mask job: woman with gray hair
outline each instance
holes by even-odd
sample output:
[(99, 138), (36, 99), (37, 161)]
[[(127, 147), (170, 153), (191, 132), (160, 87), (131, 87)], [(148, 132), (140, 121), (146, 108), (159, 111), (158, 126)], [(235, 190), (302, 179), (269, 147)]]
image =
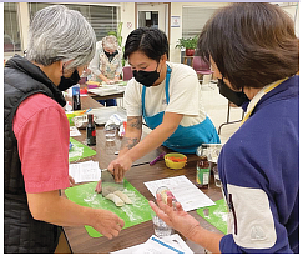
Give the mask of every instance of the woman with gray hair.
[[(102, 38), (102, 40), (96, 43), (96, 53), (93, 60), (91, 62), (89, 68), (96, 76), (100, 80), (108, 84), (114, 83), (115, 81), (119, 80), (122, 70), (122, 55), (123, 55), (121, 47), (118, 44), (116, 36), (112, 35), (109, 35)], [(101, 100), (100, 103), (107, 106), (112, 106), (116, 105), (116, 100), (112, 99), (113, 100)]]
[(60, 190), (70, 186), (69, 171), (69, 125), (63, 109), (66, 103), (61, 91), (77, 83), (80, 77), (78, 73), (85, 69), (95, 52), (95, 33), (88, 21), (77, 11), (71, 10), (61, 5), (54, 5), (43, 9), (37, 12), (32, 21), (29, 31), (29, 38), (26, 58), (16, 55), (6, 62), (4, 73), (5, 95), (5, 211), (5, 253), (54, 253), (61, 233), (61, 226), (77, 226), (90, 225), (110, 239), (118, 234), (124, 224), (123, 220), (113, 213), (109, 211), (80, 206), (69, 200), (60, 196)]

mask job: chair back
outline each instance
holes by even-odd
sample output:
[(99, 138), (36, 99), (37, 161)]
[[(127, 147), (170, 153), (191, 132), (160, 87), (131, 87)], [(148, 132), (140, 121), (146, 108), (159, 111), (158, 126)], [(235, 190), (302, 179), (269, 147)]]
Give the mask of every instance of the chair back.
[(196, 71), (202, 71), (211, 70), (209, 62), (207, 61), (202, 60), (202, 57), (200, 56), (193, 56), (193, 69)]
[(131, 66), (123, 66), (122, 69), (122, 77), (123, 81), (127, 81), (132, 79), (133, 76)]

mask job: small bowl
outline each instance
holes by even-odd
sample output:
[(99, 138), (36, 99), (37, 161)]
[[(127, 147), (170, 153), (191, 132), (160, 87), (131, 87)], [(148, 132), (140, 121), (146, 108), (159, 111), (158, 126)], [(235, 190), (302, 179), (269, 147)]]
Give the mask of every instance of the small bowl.
[(166, 154), (165, 157), (166, 166), (172, 169), (181, 169), (186, 165), (187, 161), (187, 156), (183, 155), (184, 154), (173, 153), (171, 154)]

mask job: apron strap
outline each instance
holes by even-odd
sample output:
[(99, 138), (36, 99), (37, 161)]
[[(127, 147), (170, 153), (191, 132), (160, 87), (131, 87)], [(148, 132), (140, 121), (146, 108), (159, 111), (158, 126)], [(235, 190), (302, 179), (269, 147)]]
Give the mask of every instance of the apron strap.
[(170, 101), (170, 85), (171, 71), (172, 71), (170, 66), (167, 65), (166, 83), (166, 100), (167, 106)]
[(146, 114), (145, 103), (146, 88), (146, 86), (142, 85), (142, 114), (145, 119)]
[[(170, 101), (170, 83), (171, 71), (172, 71), (170, 66), (167, 65), (166, 83), (166, 89), (165, 87), (166, 93), (166, 103), (168, 104)], [(146, 90), (146, 86), (144, 85), (142, 85), (142, 94), (141, 99), (142, 97), (142, 114), (145, 119), (146, 113), (145, 102)]]

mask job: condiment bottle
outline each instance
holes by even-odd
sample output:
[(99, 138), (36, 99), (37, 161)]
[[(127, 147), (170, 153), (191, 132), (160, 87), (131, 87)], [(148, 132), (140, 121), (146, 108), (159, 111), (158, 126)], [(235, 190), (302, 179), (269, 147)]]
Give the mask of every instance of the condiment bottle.
[(196, 184), (199, 189), (207, 189), (209, 185), (209, 164), (207, 156), (207, 150), (203, 149), (202, 151), (202, 155), (200, 159), (197, 163)]
[(77, 84), (72, 87), (72, 95), (73, 109), (74, 111), (79, 110), (81, 110), (80, 92), (80, 85)]
[(92, 146), (96, 145), (96, 129), (94, 119), (94, 115), (90, 114), (91, 115), (87, 115), (88, 123), (86, 129), (87, 141), (87, 145)]

